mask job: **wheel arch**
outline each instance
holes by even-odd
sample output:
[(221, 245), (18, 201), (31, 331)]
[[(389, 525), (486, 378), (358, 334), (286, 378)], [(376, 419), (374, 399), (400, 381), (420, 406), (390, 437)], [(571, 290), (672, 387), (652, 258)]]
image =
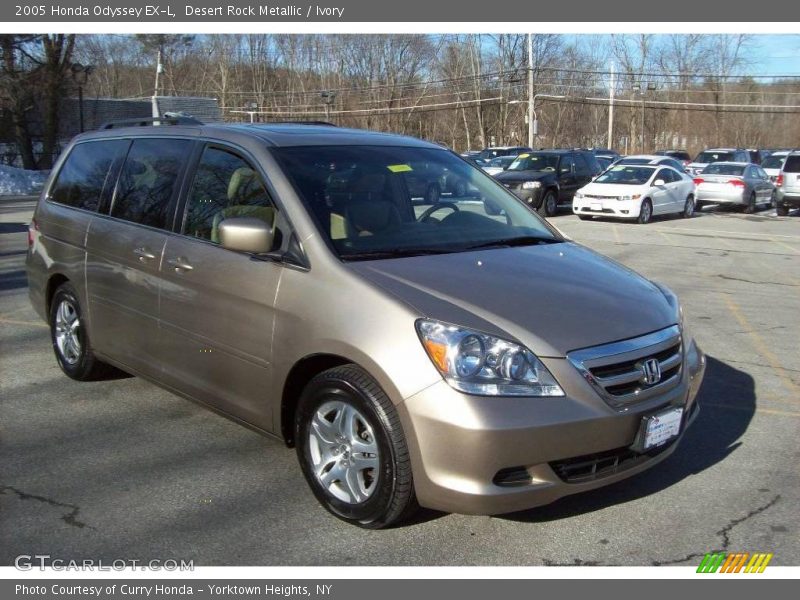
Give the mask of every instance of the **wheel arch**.
[(306, 356), (297, 361), (289, 371), (284, 384), (281, 398), (280, 425), (282, 437), (288, 447), (293, 447), (295, 442), (294, 437), (294, 419), (297, 406), (303, 390), (308, 381), (318, 374), (329, 369), (347, 364), (358, 364), (352, 360), (340, 355), (327, 353), (319, 353)]
[(45, 311), (49, 316), (52, 300), (56, 290), (65, 283), (70, 281), (69, 278), (61, 273), (56, 273), (51, 275), (48, 279), (45, 292)]

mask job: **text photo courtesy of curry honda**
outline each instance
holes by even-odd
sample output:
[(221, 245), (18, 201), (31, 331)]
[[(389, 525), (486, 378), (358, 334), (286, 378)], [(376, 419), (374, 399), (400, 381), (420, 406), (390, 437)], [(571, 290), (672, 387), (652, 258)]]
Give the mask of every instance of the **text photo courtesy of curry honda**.
[[(800, 560), (794, 519), (799, 491), (790, 458), (800, 385), (790, 363), (796, 352), (798, 295), (787, 292), (800, 281), (800, 107), (800, 69), (769, 64), (781, 36), (733, 34), (600, 35), (556, 34), (262, 34), (1, 34), (0, 299), (4, 402), (9, 433), (0, 443), (5, 531), (35, 520), (46, 506), (76, 507), (69, 518), (135, 541), (138, 556), (157, 546), (161, 554), (215, 565), (234, 562), (218, 552), (239, 537), (254, 559), (274, 564), (335, 564), (347, 554), (324, 554), (310, 529), (378, 544), (377, 554), (352, 558), (357, 564), (698, 564), (736, 525), (750, 551), (773, 552), (775, 565)], [(448, 553), (441, 534), (485, 528), (499, 555)], [(66, 559), (88, 547), (111, 556), (114, 543), (81, 537), (69, 527), (53, 534)], [(664, 547), (634, 552), (646, 534), (645, 521), (664, 527)], [(136, 534), (149, 514), (164, 531), (163, 541)], [(428, 548), (416, 556), (399, 542), (405, 534)], [(10, 564), (25, 549), (12, 542), (1, 557)], [(34, 547), (46, 538), (27, 528), (20, 539)], [(575, 547), (587, 528), (600, 545)], [(545, 550), (513, 552), (545, 537)], [(275, 539), (304, 538), (279, 551)], [(222, 540), (206, 546), (206, 525)], [(751, 512), (772, 520), (740, 523)]]

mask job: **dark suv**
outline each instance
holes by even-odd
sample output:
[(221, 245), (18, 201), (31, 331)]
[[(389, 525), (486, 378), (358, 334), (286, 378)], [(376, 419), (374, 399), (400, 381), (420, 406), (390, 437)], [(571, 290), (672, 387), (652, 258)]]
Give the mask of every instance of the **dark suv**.
[(577, 190), (590, 182), (602, 169), (593, 153), (589, 151), (579, 150), (562, 150), (555, 149), (536, 151), (522, 154), (503, 172), (495, 178), (520, 198), (536, 209), (542, 216), (555, 216), (559, 205), (571, 205), (574, 194)]

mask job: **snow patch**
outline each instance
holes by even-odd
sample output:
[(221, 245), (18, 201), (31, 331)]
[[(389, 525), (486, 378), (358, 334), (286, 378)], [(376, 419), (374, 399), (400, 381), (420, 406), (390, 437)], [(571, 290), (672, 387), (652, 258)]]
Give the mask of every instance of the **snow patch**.
[(38, 195), (41, 191), (48, 174), (48, 171), (30, 171), (4, 165), (0, 165), (0, 195)]

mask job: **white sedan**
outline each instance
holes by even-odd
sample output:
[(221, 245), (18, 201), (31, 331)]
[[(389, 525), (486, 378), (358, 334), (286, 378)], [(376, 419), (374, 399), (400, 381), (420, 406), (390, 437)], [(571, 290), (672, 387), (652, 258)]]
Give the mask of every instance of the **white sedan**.
[(695, 185), (693, 179), (686, 174), (670, 167), (655, 165), (617, 165), (611, 167), (593, 181), (577, 191), (573, 200), (573, 211), (580, 219), (587, 220), (595, 216), (613, 217), (634, 220), (643, 224), (649, 222), (652, 216), (679, 212), (684, 217), (691, 217), (694, 212), (695, 202)]

